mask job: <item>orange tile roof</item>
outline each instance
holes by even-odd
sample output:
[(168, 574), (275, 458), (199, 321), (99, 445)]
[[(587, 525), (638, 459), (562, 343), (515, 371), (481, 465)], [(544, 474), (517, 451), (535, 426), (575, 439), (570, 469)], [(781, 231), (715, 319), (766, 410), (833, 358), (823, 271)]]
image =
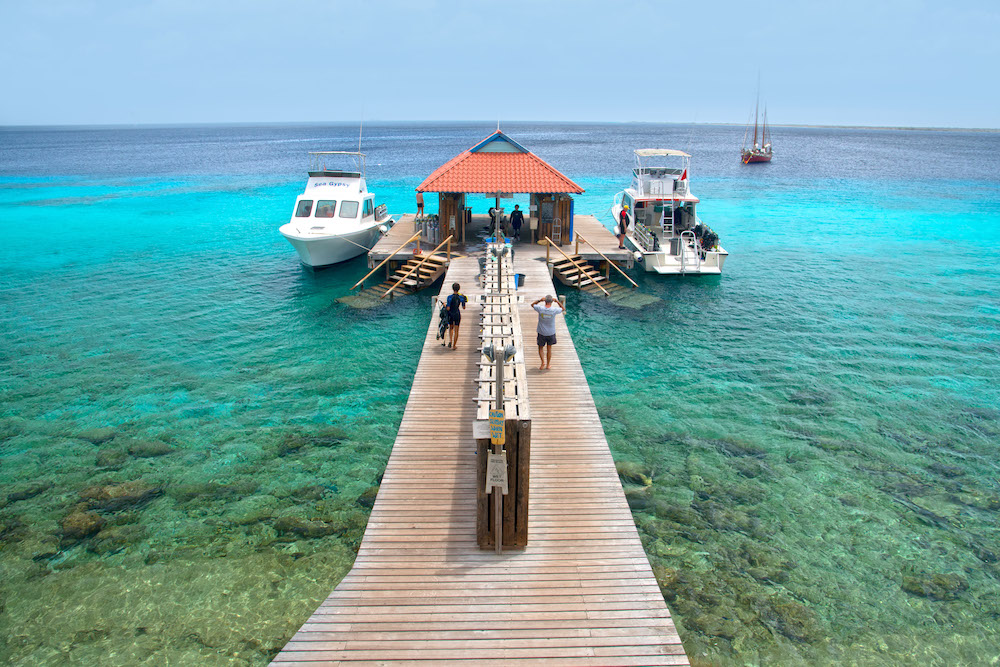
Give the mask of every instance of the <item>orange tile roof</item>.
[[(417, 192), (493, 193), (584, 193), (583, 189), (536, 155), (524, 149), (498, 131), (472, 148), (451, 159), (428, 176), (417, 188)], [(502, 139), (525, 152), (477, 152), (492, 139)]]

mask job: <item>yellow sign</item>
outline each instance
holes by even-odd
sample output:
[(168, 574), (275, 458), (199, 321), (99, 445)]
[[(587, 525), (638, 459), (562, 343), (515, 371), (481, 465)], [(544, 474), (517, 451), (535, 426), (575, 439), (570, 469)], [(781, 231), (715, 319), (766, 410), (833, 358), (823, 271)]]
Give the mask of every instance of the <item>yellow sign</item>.
[(490, 423), (490, 430), (491, 444), (499, 444), (501, 445), (505, 443), (505, 414), (503, 410), (497, 410), (491, 409), (489, 413)]

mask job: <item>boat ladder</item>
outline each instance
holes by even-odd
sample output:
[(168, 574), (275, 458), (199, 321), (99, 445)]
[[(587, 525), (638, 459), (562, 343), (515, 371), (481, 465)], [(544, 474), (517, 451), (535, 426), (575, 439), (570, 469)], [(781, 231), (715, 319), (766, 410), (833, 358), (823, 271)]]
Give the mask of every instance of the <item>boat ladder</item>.
[(673, 209), (672, 205), (668, 206), (665, 202), (661, 214), (660, 225), (664, 240), (674, 237), (673, 213)]
[(688, 230), (682, 232), (680, 236), (680, 251), (681, 273), (694, 272), (700, 272), (701, 268), (701, 254), (700, 243), (693, 231)]

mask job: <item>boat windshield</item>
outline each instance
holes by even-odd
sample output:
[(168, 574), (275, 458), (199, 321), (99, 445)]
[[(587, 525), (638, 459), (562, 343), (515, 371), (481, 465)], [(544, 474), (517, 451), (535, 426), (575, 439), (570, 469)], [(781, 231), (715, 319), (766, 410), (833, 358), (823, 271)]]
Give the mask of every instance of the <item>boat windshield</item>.
[(300, 200), (297, 206), (295, 216), (298, 217), (309, 217), (312, 210), (313, 200)]
[(356, 218), (358, 213), (359, 206), (359, 202), (355, 201), (348, 201), (346, 200), (341, 202), (340, 213), (340, 218)]
[(315, 217), (320, 218), (330, 218), (334, 217), (334, 212), (336, 204), (336, 200), (319, 200), (317, 204)]

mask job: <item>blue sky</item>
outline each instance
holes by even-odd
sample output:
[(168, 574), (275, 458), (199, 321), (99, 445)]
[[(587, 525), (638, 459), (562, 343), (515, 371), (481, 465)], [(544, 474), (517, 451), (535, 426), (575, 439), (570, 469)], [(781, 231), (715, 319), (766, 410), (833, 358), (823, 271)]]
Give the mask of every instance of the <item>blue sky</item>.
[(752, 109), (758, 74), (772, 123), (1000, 128), (1000, 1), (736, 2), (507, 0), (503, 2), (250, 0), (238, 3), (207, 0), (0, 0), (0, 125), (346, 121), (367, 120), (497, 120), (717, 122), (743, 124)]

